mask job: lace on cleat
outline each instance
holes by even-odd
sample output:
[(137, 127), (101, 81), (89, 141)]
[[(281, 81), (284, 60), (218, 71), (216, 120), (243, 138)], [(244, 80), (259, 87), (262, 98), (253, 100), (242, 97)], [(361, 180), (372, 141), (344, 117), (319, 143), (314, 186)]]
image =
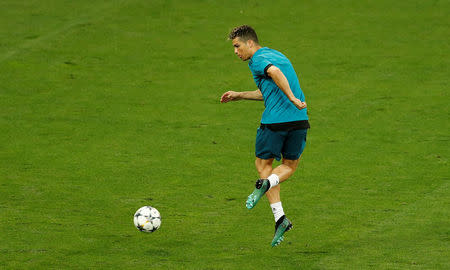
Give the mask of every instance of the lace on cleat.
[(254, 190), (248, 197), (246, 202), (246, 206), (248, 209), (252, 209), (257, 203), (260, 199), (267, 191), (270, 187), (270, 182), (266, 179), (260, 179), (256, 181)]
[(293, 226), (291, 222), (287, 219), (285, 215), (284, 215), (276, 222), (275, 227), (275, 234), (271, 244), (273, 246), (271, 247), (278, 246), (284, 239), (284, 233), (290, 230)]

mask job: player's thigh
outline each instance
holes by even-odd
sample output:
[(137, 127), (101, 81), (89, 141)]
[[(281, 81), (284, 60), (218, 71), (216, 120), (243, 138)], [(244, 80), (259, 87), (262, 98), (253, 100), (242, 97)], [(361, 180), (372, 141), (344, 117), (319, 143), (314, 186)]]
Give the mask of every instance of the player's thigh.
[(289, 131), (288, 135), (286, 137), (282, 150), (283, 159), (291, 160), (294, 161), (299, 159), (303, 152), (306, 145), (307, 129), (298, 129), (300, 130), (295, 130)]

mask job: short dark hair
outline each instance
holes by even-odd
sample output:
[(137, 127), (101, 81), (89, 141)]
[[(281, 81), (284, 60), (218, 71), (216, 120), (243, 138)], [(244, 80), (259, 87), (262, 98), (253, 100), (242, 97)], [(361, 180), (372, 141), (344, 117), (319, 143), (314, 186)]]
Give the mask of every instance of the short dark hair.
[(258, 38), (257, 35), (255, 31), (251, 26), (247, 25), (243, 25), (236, 27), (231, 31), (229, 35), (229, 39), (232, 40), (238, 37), (242, 39), (244, 42), (248, 40), (252, 40), (256, 43), (259, 44)]

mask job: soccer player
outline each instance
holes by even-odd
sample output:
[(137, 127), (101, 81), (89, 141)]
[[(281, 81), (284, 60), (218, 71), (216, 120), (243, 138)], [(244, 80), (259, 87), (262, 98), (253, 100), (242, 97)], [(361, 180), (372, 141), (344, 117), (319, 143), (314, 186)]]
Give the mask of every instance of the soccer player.
[[(300, 87), (299, 81), (291, 63), (283, 54), (275, 50), (260, 45), (256, 34), (253, 28), (247, 25), (243, 25), (234, 28), (228, 36), (233, 45), (235, 54), (243, 61), (247, 61), (258, 89), (254, 91), (245, 91), (241, 92), (227, 91), (221, 97), (221, 103), (240, 100), (259, 100), (264, 101), (265, 109), (262, 115), (261, 124), (257, 131), (255, 147), (256, 159), (255, 163), (260, 179), (256, 181), (255, 189), (247, 198), (246, 207), (251, 210), (265, 193), (273, 213), (275, 221), (275, 233), (271, 245), (276, 246), (282, 242), (284, 233), (292, 228), (292, 223), (285, 216), (280, 197), (280, 183), (289, 178), (296, 170), (306, 142), (307, 129), (309, 128), (305, 97)], [(274, 159), (280, 160), (282, 158), (281, 164), (274, 168), (272, 166)]]

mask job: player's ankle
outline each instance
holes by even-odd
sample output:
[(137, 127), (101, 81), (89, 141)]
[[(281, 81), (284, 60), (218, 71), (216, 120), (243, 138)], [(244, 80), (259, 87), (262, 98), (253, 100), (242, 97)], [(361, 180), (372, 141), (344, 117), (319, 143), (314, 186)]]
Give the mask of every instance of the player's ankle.
[(265, 188), (264, 192), (268, 191), (270, 188), (270, 181), (269, 183), (268, 179), (258, 179), (255, 184), (256, 189), (260, 189), (263, 188), (264, 184), (265, 180), (267, 182), (267, 186), (264, 187)]
[(277, 203), (270, 204), (270, 206), (272, 210), (274, 217), (275, 222), (277, 223), (285, 214), (283, 209), (282, 204), (281, 202), (275, 202)]
[(279, 176), (275, 174), (271, 174), (267, 179), (269, 181), (270, 185), (269, 189), (270, 189), (278, 185), (280, 181)]

